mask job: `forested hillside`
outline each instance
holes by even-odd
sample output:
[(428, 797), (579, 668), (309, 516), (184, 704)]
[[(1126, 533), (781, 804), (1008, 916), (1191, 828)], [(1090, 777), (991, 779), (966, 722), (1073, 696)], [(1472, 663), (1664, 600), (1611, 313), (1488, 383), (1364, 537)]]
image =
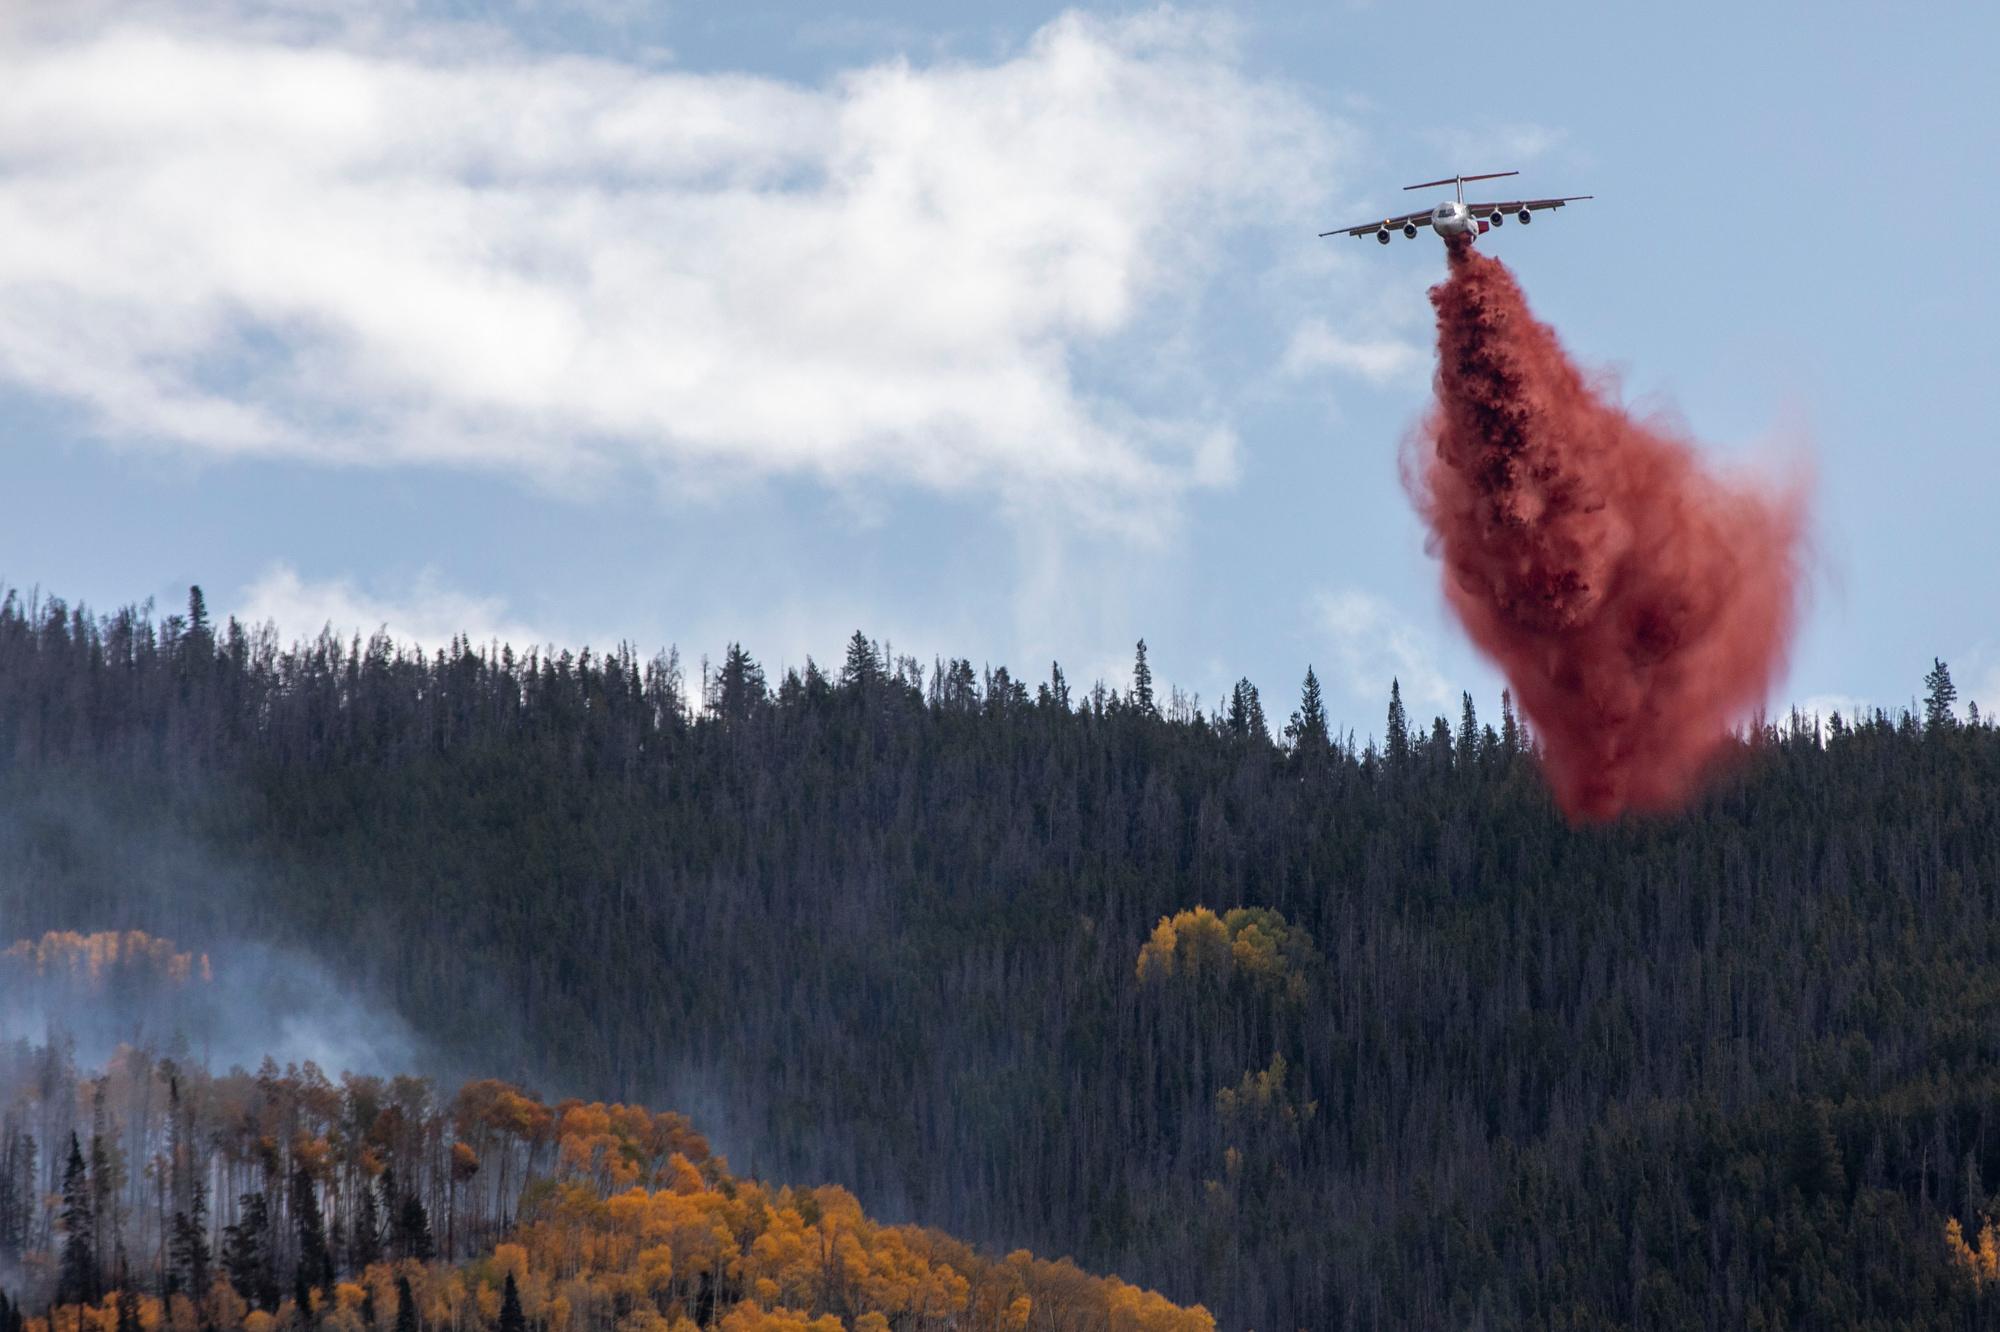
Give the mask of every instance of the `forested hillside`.
[(767, 678), (740, 648), (688, 691), (674, 657), (517, 654), (465, 646), (420, 658), (383, 641), (290, 644), (208, 620), (199, 603), (160, 622), (10, 600), (0, 618), (0, 917), (11, 939), (51, 929), (150, 929), (195, 948), (244, 937), (307, 950), (414, 1022), (443, 1059), (568, 1095), (684, 1108), (757, 1178), (848, 1186), (871, 1212), (1076, 1260), (1215, 1310), (1222, 1327), (1965, 1326), (2000, 1312), (1975, 1247), (2000, 1176), (2000, 732), (1954, 715), (1942, 668), (1917, 714), (1781, 724), (1750, 736), (1710, 795), (1680, 817), (1576, 830), (1552, 813), (1526, 736), (1472, 716), (1411, 725), (1395, 703), (1373, 743), (1330, 734), (1313, 683), (1274, 738), (1247, 682), (1216, 716), (1155, 695), (1143, 661), (1118, 691), (882, 656), (858, 634), (839, 669)]
[[(311, 1063), (216, 1075), (143, 1048), (123, 1047), (102, 1071), (79, 1070), (61, 1042), (0, 1050), (0, 1222), (13, 1294), (0, 1287), (3, 1332), (305, 1332), (528, 1332), (684, 1332), (713, 1326), (725, 1332), (1011, 1332), (1112, 1325), (1124, 1332), (1214, 1332), (1206, 1310), (1177, 1308), (1156, 1294), (1017, 1251), (999, 1260), (933, 1230), (874, 1223), (845, 1189), (772, 1187), (735, 1177), (683, 1115), (570, 1099), (554, 1104), (490, 1078), (443, 1097), (427, 1078), (343, 1075), (336, 1083)], [(148, 962), (163, 941), (134, 933), (45, 937), (37, 965), (62, 967), (83, 954), (95, 982), (161, 987)]]

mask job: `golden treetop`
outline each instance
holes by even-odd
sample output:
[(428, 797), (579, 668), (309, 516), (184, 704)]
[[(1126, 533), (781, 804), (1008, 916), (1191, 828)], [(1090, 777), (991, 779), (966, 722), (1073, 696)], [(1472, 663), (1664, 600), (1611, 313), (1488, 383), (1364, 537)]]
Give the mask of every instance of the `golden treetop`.
[(37, 940), (21, 939), (0, 954), (11, 967), (29, 970), (40, 977), (67, 977), (95, 986), (120, 973), (145, 976), (178, 984), (213, 981), (208, 955), (178, 951), (172, 941), (137, 930), (92, 932), (48, 931)]
[(1293, 1001), (1304, 999), (1319, 958), (1309, 934), (1287, 922), (1280, 912), (1264, 908), (1237, 907), (1219, 916), (1204, 905), (1163, 917), (1139, 952), (1136, 971), (1140, 982), (1163, 982), (1177, 976), (1192, 982), (1219, 982), (1238, 975)]

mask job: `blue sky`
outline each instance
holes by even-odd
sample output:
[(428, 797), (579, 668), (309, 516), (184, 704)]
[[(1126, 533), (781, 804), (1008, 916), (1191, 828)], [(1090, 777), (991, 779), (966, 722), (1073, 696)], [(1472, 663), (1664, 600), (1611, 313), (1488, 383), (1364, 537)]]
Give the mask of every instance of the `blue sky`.
[(1994, 225), (2000, 113), (1985, 64), (2000, 35), (1990, 6), (1939, 6), (1919, 20), (1876, 6), (1112, 6), (335, 4), (328, 0), (91, 4), (30, 0), (0, 25), (0, 397), (9, 495), (0, 578), (105, 606), (205, 585), (212, 605), (304, 633), (337, 628), (678, 647), (690, 664), (739, 638), (771, 667), (833, 657), (857, 627), (905, 652), (1120, 681), (1142, 634), (1158, 674), (1211, 702), (1248, 674), (1281, 719), (1312, 662), (1345, 726), (1377, 731), (1392, 673), (1421, 708), (1451, 709), (1464, 686), (1490, 711), (1500, 686), (1449, 620), (1397, 471), (1398, 443), (1427, 403), (1434, 239), (1384, 246), (1313, 235), (1403, 205), (1402, 184), (1454, 172), (1520, 168), (1522, 189), (1598, 199), (1488, 239), (1582, 360), (1618, 373), (1629, 400), (1678, 414), (1719, 465), (1814, 470), (1812, 579), (1791, 671), (1772, 700), (1906, 702), (1937, 653), (1985, 708), (2000, 706)]

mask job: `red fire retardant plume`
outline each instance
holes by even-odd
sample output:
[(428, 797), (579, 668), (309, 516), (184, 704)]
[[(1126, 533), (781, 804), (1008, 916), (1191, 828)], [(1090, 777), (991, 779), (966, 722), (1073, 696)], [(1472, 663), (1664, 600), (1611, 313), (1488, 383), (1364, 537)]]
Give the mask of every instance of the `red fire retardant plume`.
[(1803, 517), (1802, 488), (1778, 491), (1720, 480), (1703, 470), (1690, 443), (1657, 421), (1636, 421), (1572, 363), (1549, 327), (1534, 318), (1508, 268), (1459, 239), (1449, 246), (1450, 277), (1430, 292), (1439, 319), (1438, 403), (1415, 437), (1406, 477), (1443, 562), (1446, 598), (1476, 644), (1500, 666), (1537, 737), (1557, 802), (1572, 820), (1606, 820), (1629, 810), (1666, 811), (1685, 802), (1738, 723), (1761, 706), (1781, 666), (1793, 626)]

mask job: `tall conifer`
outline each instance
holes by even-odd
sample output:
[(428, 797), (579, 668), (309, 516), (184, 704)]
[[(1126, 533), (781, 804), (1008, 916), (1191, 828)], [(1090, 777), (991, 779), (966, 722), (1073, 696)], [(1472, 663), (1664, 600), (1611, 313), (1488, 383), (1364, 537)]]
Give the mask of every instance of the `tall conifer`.
[(58, 1268), (57, 1300), (64, 1303), (95, 1301), (99, 1296), (97, 1260), (93, 1245), (95, 1220), (92, 1209), (91, 1186), (78, 1137), (72, 1132), (62, 1182), (60, 1223), (63, 1235)]
[(1142, 637), (1136, 644), (1130, 700), (1135, 709), (1145, 715), (1158, 716), (1153, 684), (1153, 677), (1147, 659), (1147, 645)]
[(1400, 770), (1406, 767), (1411, 753), (1411, 737), (1398, 679), (1393, 678), (1386, 723), (1387, 731), (1384, 743), (1385, 757), (1392, 770)]
[(1948, 729), (1956, 724), (1954, 709), (1957, 692), (1946, 663), (1934, 656), (1933, 669), (1925, 675), (1925, 722), (1927, 730), (1936, 731)]
[(1309, 665), (1303, 682), (1299, 708), (1292, 715), (1285, 729), (1286, 739), (1293, 749), (1294, 757), (1317, 761), (1326, 757), (1331, 748), (1331, 738), (1320, 685), (1313, 669)]
[(526, 1322), (513, 1272), (509, 1270), (506, 1275), (497, 1332), (526, 1332)]
[(399, 1275), (397, 1279), (397, 1310), (395, 1324), (395, 1332), (418, 1332), (418, 1321), (414, 1295), (407, 1276)]

